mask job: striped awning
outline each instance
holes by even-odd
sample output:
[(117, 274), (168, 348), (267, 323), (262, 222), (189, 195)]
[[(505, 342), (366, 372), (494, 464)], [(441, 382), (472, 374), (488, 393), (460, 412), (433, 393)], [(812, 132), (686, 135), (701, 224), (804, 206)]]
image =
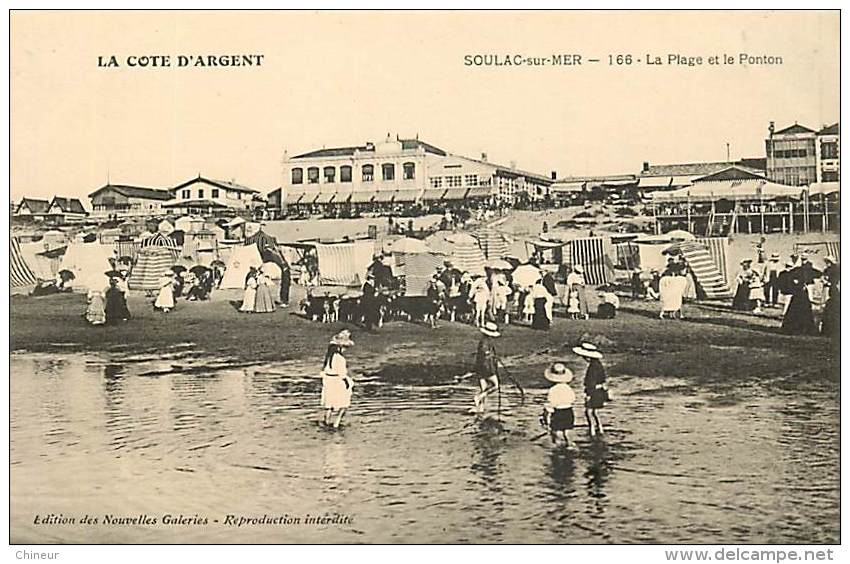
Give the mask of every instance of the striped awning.
[(389, 190), (379, 190), (378, 192), (374, 193), (374, 197), (372, 201), (376, 203), (388, 203), (393, 201), (393, 197), (396, 192)]
[(320, 204), (325, 204), (329, 203), (334, 200), (335, 196), (336, 196), (336, 192), (319, 192), (313, 203)]
[(353, 195), (353, 191), (349, 190), (343, 190), (336, 192), (333, 202), (338, 204), (347, 203), (351, 199)]
[(306, 197), (306, 193), (302, 192), (287, 192), (285, 197), (283, 203), (287, 205), (293, 205), (298, 203)]
[(492, 195), (492, 186), (476, 186), (469, 189), (469, 191), (466, 196), (468, 198), (484, 197), (488, 197)]

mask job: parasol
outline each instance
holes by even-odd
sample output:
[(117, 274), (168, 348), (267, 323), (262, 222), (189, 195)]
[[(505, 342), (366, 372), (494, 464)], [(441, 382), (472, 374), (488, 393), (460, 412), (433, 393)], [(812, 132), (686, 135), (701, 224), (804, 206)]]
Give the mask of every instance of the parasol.
[(66, 270), (60, 270), (57, 274), (61, 277), (62, 281), (66, 283), (75, 279), (75, 276), (73, 272), (69, 270), (65, 269)]
[(189, 271), (198, 278), (202, 277), (205, 273), (211, 271), (208, 267), (201, 265), (196, 265), (190, 268), (189, 267)]
[(541, 277), (541, 272), (536, 266), (529, 264), (525, 264), (517, 267), (513, 272), (512, 276), (514, 283), (521, 287), (529, 287), (535, 284)]

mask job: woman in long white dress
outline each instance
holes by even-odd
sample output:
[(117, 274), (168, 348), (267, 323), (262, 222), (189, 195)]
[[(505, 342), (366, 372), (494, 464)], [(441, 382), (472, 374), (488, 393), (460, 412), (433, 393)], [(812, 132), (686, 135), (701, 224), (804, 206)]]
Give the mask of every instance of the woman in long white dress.
[(254, 309), (254, 313), (270, 313), (275, 311), (275, 302), (272, 288), (273, 283), (267, 274), (261, 269), (256, 277), (256, 295)]
[(173, 289), (174, 282), (173, 273), (169, 270), (163, 273), (159, 280), (159, 290), (154, 306), (154, 308), (162, 310), (165, 314), (175, 307)]
[(322, 375), (321, 405), (325, 410), (322, 422), (326, 425), (338, 428), (346, 411), (350, 406), (354, 381), (348, 376), (347, 363), (344, 354), (345, 348), (355, 345), (348, 330), (343, 330), (332, 338), (329, 344), (323, 366)]
[(583, 266), (579, 264), (575, 264), (566, 279), (566, 287), (563, 300), (568, 309), (569, 317), (587, 319), (589, 316), (587, 301)]
[(247, 313), (253, 313), (255, 310), (255, 306), (258, 284), (256, 274), (252, 275), (249, 275), (245, 284), (245, 290), (243, 296), (243, 302), (239, 310), (240, 312)]
[(659, 288), (661, 307), (660, 318), (683, 318), (682, 311), (683, 300), (688, 284), (688, 279), (684, 274), (680, 265), (677, 265), (662, 276), (659, 284)]

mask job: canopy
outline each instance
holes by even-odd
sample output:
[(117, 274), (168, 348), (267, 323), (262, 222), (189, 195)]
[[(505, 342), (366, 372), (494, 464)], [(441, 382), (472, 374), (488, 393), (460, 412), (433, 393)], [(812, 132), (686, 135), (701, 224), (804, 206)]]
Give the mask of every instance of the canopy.
[(722, 199), (733, 200), (746, 200), (773, 199), (780, 197), (801, 198), (803, 187), (788, 186), (771, 182), (763, 179), (750, 179), (746, 180), (735, 180), (701, 181), (680, 189), (667, 192), (653, 192), (651, 195), (654, 202), (677, 201), (714, 201)]
[(425, 242), (421, 240), (409, 237), (404, 237), (389, 243), (389, 251), (393, 253), (424, 253), (431, 252), (431, 250)]
[(220, 289), (242, 289), (245, 285), (245, 279), (251, 267), (259, 268), (263, 263), (259, 250), (255, 244), (250, 244), (243, 246), (233, 247), (229, 256), (225, 272), (220, 285)]
[(113, 257), (112, 246), (103, 245), (99, 243), (74, 243), (69, 244), (58, 270), (70, 270), (74, 275), (74, 287), (86, 289), (92, 288), (103, 289), (108, 283), (104, 273), (111, 268), (109, 259)]

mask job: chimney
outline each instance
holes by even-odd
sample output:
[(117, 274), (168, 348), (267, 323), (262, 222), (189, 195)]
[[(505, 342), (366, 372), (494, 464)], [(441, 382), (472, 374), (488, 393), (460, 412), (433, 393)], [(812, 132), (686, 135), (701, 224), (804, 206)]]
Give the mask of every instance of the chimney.
[(481, 155), (481, 160), (487, 163), (488, 157), (486, 152), (482, 152)]
[(553, 171), (555, 170), (551, 171), (550, 176), (553, 181), (557, 180), (557, 171)]
[(644, 161), (643, 164), (642, 172), (645, 173), (649, 172), (650, 167), (650, 163), (648, 161)]

